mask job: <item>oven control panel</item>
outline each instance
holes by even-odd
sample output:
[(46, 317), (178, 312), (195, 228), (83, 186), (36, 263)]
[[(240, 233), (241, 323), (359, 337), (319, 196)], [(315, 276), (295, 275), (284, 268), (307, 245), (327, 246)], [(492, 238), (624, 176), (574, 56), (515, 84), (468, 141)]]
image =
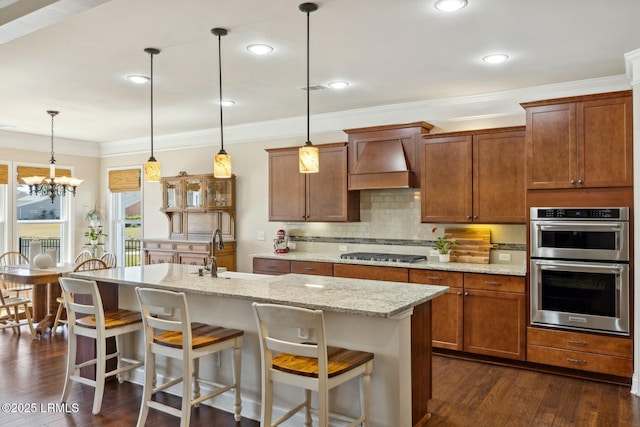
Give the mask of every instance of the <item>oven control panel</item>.
[(629, 208), (625, 207), (597, 208), (548, 208), (532, 208), (530, 213), (531, 219), (567, 219), (572, 220), (581, 219), (596, 220), (601, 219), (612, 220), (610, 219), (627, 221)]

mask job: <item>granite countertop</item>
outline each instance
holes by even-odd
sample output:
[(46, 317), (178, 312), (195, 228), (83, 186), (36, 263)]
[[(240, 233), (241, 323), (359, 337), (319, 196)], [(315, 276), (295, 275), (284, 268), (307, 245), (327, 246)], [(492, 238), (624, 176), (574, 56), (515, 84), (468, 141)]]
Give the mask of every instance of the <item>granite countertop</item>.
[(524, 265), (506, 264), (484, 264), (462, 263), (455, 262), (443, 263), (431, 261), (422, 261), (411, 263), (388, 261), (372, 261), (348, 259), (341, 259), (340, 254), (330, 253), (291, 252), (283, 254), (265, 253), (251, 254), (251, 258), (259, 258), (280, 259), (294, 261), (308, 261), (350, 264), (396, 267), (439, 270), (459, 272), (483, 273), (518, 276), (526, 276), (526, 268)]
[(405, 312), (448, 291), (449, 287), (445, 286), (414, 284), (369, 280), (350, 279), (322, 276), (291, 274), (276, 276), (255, 275), (247, 273), (226, 272), (215, 278), (206, 275), (198, 276), (198, 266), (175, 264), (154, 264), (150, 265), (71, 273), (70, 276), (80, 278), (123, 285), (142, 286), (220, 297), (238, 298), (259, 302), (294, 305), (299, 307), (375, 317), (389, 318)]

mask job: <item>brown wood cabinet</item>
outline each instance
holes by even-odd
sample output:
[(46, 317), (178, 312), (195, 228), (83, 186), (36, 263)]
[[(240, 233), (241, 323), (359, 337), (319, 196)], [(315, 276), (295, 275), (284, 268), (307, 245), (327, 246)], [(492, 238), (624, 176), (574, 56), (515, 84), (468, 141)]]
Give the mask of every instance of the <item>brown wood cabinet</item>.
[(437, 284), (452, 286), (449, 293), (432, 301), (433, 346), (448, 349), (504, 358), (520, 360), (525, 360), (525, 336), (526, 318), (525, 281), (523, 277), (473, 273), (458, 273), (411, 269), (410, 281), (414, 283)]
[(463, 347), (463, 273), (437, 270), (429, 270), (409, 269), (409, 282), (415, 283), (450, 286), (448, 293), (432, 300), (432, 343), (433, 347), (462, 351)]
[(347, 143), (337, 143), (332, 144), (318, 145), (319, 151), (320, 169), (319, 173), (303, 174), (299, 172), (298, 159), (298, 147), (267, 149), (269, 156), (269, 221), (308, 221), (337, 222), (360, 221), (360, 192), (347, 190)]
[(526, 141), (526, 161), (527, 165), (526, 184), (529, 189), (591, 188), (631, 186), (633, 178), (632, 163), (632, 100), (631, 91), (609, 93), (533, 102), (520, 104), (526, 109), (527, 132)]
[[(211, 243), (207, 242), (161, 240), (147, 239), (143, 241), (144, 264), (173, 263), (195, 265), (201, 266), (210, 264), (211, 256)], [(223, 250), (219, 250), (216, 246), (216, 261), (218, 266), (227, 268), (228, 271), (236, 271), (236, 246), (235, 242), (225, 242)]]
[(527, 332), (527, 361), (568, 368), (630, 378), (633, 373), (633, 338), (617, 337), (562, 330), (553, 330), (535, 327), (528, 327)]
[(406, 268), (391, 267), (364, 265), (344, 264), (335, 263), (333, 268), (334, 276), (339, 277), (372, 280), (392, 281), (399, 282), (408, 282), (409, 274)]
[(526, 189), (524, 184), (525, 156), (524, 146), (525, 134), (524, 126), (487, 130), (428, 135), (423, 137), (421, 148), (421, 218), (422, 222), (436, 223), (440, 222), (453, 223), (526, 223)]

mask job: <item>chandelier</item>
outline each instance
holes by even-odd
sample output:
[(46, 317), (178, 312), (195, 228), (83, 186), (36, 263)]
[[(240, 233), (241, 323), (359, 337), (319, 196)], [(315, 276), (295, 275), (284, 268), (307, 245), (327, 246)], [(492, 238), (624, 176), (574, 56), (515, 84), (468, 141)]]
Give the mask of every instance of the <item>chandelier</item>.
[(69, 192), (75, 196), (77, 187), (84, 181), (76, 178), (63, 176), (61, 177), (56, 177), (56, 173), (54, 153), (54, 117), (60, 112), (49, 110), (47, 112), (51, 117), (51, 154), (49, 174), (49, 178), (42, 176), (32, 176), (22, 178), (23, 182), (29, 186), (29, 194), (33, 195), (48, 196), (51, 200), (52, 204), (56, 196), (64, 197)]
[(227, 35), (228, 31), (223, 28), (212, 28), (211, 33), (218, 37), (218, 53), (219, 75), (219, 97), (220, 119), (220, 129), (221, 149), (214, 157), (214, 177), (219, 178), (230, 178), (232, 175), (232, 164), (231, 157), (224, 149), (223, 118), (222, 78), (221, 49), (221, 37)]

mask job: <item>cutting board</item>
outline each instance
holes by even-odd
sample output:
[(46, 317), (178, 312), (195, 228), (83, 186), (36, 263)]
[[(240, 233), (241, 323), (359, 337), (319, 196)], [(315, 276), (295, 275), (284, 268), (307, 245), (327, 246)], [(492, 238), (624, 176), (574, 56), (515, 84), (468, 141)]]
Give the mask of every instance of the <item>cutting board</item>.
[(451, 250), (450, 257), (450, 262), (459, 262), (483, 264), (488, 264), (490, 257), (490, 249), (498, 247), (491, 243), (490, 234), (490, 228), (477, 228), (445, 228), (445, 237), (452, 240), (460, 243)]

